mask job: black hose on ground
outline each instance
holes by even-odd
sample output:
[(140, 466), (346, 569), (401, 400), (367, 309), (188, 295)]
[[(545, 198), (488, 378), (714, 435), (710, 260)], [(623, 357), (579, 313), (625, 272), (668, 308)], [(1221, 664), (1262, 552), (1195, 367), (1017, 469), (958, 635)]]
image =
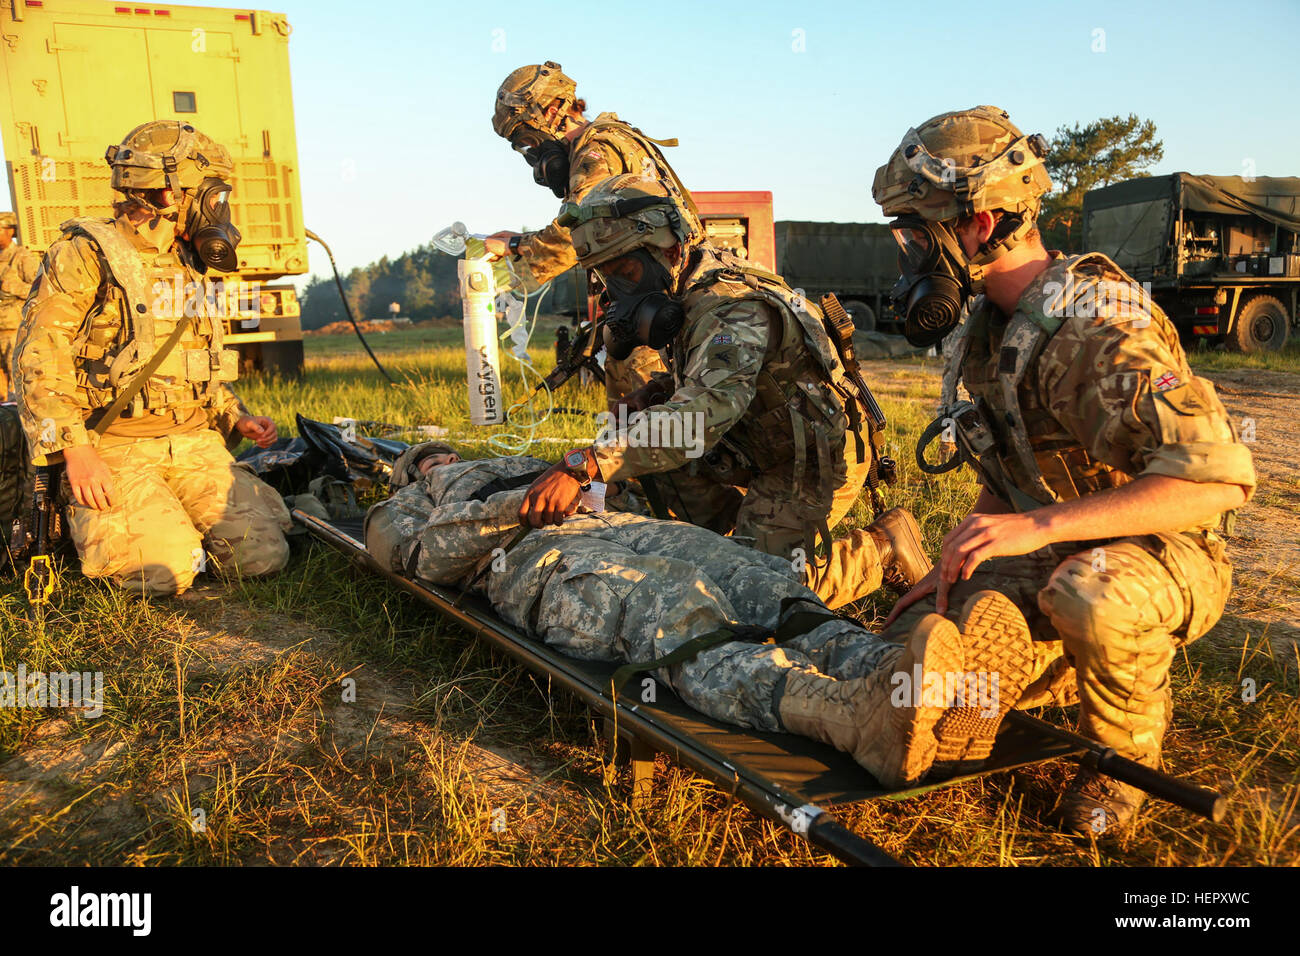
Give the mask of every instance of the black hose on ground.
[(344, 306), (346, 314), (363, 346), (375, 365), (392, 386), (398, 384), (382, 365), (364, 337), (354, 316), (344, 290), (340, 275), (331, 250), (327, 243), (308, 228), (305, 233), (308, 238), (320, 244), (325, 250), (329, 259), (338, 290)]

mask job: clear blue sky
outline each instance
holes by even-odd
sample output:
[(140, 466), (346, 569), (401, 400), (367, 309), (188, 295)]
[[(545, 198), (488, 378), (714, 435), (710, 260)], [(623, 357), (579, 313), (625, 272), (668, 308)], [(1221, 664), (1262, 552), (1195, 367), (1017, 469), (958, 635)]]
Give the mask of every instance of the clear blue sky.
[[(1296, 120), (1295, 42), (1300, 33), (1300, 0), (1253, 0), (1244, 4), (1116, 2), (813, 2), (523, 2), (474, 3), (283, 0), (268, 5), (286, 13), (294, 29), (290, 49), (306, 224), (330, 241), (343, 269), (412, 248), (455, 219), (479, 233), (544, 224), (559, 207), (552, 194), (533, 183), (527, 165), (490, 128), (494, 89), (517, 66), (554, 58), (575, 78), (592, 114), (609, 109), (653, 137), (681, 139), (667, 155), (689, 187), (772, 189), (777, 219), (868, 221), (882, 218), (869, 193), (872, 176), (908, 127), (944, 110), (988, 103), (1004, 107), (1023, 130), (1051, 135), (1059, 126), (1132, 112), (1155, 121), (1166, 155), (1157, 170), (1239, 175), (1250, 159), (1257, 175), (1300, 175), (1300, 135)], [(313, 244), (311, 269), (324, 274), (328, 262)]]

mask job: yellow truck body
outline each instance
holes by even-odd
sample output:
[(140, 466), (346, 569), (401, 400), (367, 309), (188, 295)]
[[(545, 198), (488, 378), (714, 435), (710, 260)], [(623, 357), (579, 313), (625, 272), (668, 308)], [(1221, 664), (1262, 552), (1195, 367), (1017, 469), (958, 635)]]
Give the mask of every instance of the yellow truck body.
[(257, 301), (231, 302), (230, 342), (240, 348), (247, 366), (300, 372), (302, 350), (298, 303), (292, 286), (264, 284), (306, 271), (308, 262), (302, 214), (288, 53), (291, 28), (284, 15), (259, 10), (77, 0), (0, 0), (0, 140), (4, 147), (10, 189), (22, 242), (40, 253), (59, 236), (59, 223), (77, 216), (108, 216), (114, 196), (103, 151), (136, 126), (151, 120), (186, 120), (228, 148), (234, 160), (232, 218), (241, 233), (238, 273), (225, 276), (229, 288), (256, 288)]

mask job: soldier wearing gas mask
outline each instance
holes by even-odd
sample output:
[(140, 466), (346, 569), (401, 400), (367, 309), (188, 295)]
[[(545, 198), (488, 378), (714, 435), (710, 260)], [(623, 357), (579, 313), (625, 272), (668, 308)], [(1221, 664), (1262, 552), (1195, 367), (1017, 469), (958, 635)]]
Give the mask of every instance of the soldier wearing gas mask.
[(287, 561), (290, 518), (278, 494), (232, 460), (226, 440), (246, 437), (264, 447), (276, 440), (276, 427), (269, 418), (250, 415), (228, 384), (237, 376), (237, 353), (224, 347), (219, 293), (204, 282), (209, 271), (236, 269), (239, 233), (230, 220), (231, 158), (227, 150), (185, 122), (157, 121), (140, 125), (106, 151), (113, 189), (121, 194), (112, 219), (78, 218), (62, 224), (62, 237), (48, 249), (25, 309), (14, 361), (23, 424), (38, 464), (64, 462), (70, 501), (68, 524), (87, 577), (108, 577), (123, 588), (154, 594), (183, 593), (202, 570), (255, 575), (279, 571)]
[[(567, 203), (558, 222), (572, 230), (573, 245), (583, 266), (600, 274), (611, 300), (604, 335), (610, 357), (617, 359), (639, 346), (666, 350), (670, 369), (626, 399), (629, 410), (642, 412), (650, 430), (611, 428), (592, 447), (573, 451), (532, 485), (520, 513), (532, 526), (559, 522), (575, 510), (583, 483), (659, 474), (674, 517), (723, 533), (731, 532), (765, 552), (803, 562), (809, 586), (832, 607), (856, 600), (886, 582), (905, 591), (929, 569), (914, 519), (903, 509), (892, 509), (871, 525), (831, 544), (829, 533), (857, 499), (871, 470), (875, 446), (854, 404), (862, 401), (835, 355), (819, 310), (765, 270), (713, 248), (702, 236), (699, 224), (665, 183), (622, 174), (598, 184), (578, 203)], [(817, 535), (829, 545), (829, 556), (818, 561), (815, 546)]]
[[(497, 92), (493, 121), (494, 132), (512, 144), (532, 168), (534, 181), (552, 191), (557, 198), (576, 203), (597, 183), (616, 174), (630, 173), (665, 181), (695, 215), (688, 193), (660, 151), (659, 145), (675, 145), (675, 141), (653, 141), (609, 111), (588, 121), (585, 101), (577, 98), (575, 82), (563, 73), (559, 63), (522, 66), (508, 76)], [(522, 234), (499, 232), (487, 240), (487, 251), (506, 258), (522, 289), (532, 291), (578, 264), (567, 229), (554, 221), (540, 231)], [(648, 382), (653, 373), (666, 371), (655, 350), (638, 346), (622, 357), (607, 356), (605, 368), (607, 395), (614, 402)]]
[[(1170, 706), (1169, 668), (1178, 647), (1203, 635), (1219, 619), (1230, 590), (1231, 569), (1225, 551), (1233, 511), (1246, 501), (1256, 485), (1252, 461), (1210, 383), (1192, 374), (1173, 325), (1134, 281), (1102, 254), (1068, 256), (1043, 248), (1035, 221), (1049, 181), (1042, 136), (1024, 136), (997, 107), (982, 107), (939, 115), (911, 130), (875, 178), (872, 194), (892, 221), (903, 273), (895, 294), (909, 341), (933, 345), (953, 331), (965, 306), (970, 314), (950, 350), (940, 417), (922, 439), (918, 460), (929, 440), (950, 429), (962, 460), (977, 469), (983, 487), (968, 516), (944, 539), (941, 562), (895, 607), (885, 633), (901, 636), (930, 611), (953, 617), (971, 593), (1000, 590), (1022, 610), (1038, 647), (1035, 679), (1018, 706), (1079, 700), (1080, 732), (1149, 767), (1158, 764)], [(1133, 818), (1142, 791), (1082, 768), (1055, 810), (1064, 830), (1101, 836)], [(957, 401), (959, 379), (973, 401)]]

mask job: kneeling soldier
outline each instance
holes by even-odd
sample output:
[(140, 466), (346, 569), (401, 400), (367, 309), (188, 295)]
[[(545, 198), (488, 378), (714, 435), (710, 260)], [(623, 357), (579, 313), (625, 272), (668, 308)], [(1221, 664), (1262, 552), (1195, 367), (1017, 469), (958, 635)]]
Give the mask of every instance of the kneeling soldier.
[(122, 194), (113, 219), (77, 218), (63, 224), (63, 236), (49, 248), (24, 312), (13, 364), (23, 423), (39, 465), (63, 460), (72, 496), (68, 525), (87, 577), (110, 577), (118, 586), (155, 594), (183, 593), (210, 558), (218, 571), (254, 575), (279, 571), (287, 561), (289, 516), (277, 493), (231, 459), (225, 439), (234, 433), (266, 447), (277, 437), (272, 420), (250, 415), (226, 383), (237, 376), (236, 353), (222, 348), (222, 320), (209, 309), (203, 278), (209, 267), (234, 270), (239, 233), (231, 224), (227, 199), (232, 168), (228, 151), (186, 123), (158, 120), (138, 127), (107, 151), (114, 189)]

